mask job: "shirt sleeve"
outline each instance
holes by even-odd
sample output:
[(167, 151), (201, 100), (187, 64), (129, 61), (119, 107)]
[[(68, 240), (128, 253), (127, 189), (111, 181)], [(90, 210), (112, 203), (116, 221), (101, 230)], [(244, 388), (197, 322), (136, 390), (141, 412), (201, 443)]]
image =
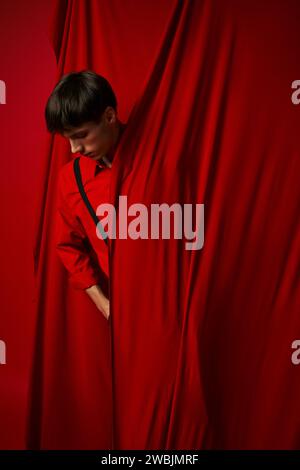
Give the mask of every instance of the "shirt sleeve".
[(56, 250), (60, 259), (68, 272), (68, 278), (71, 284), (77, 289), (85, 289), (96, 284), (100, 284), (101, 280), (100, 276), (99, 269), (96, 265), (91, 253), (87, 236), (80, 221), (72, 211), (62, 190), (63, 186), (62, 178), (60, 174), (58, 185), (58, 195), (57, 214), (55, 231), (56, 241)]

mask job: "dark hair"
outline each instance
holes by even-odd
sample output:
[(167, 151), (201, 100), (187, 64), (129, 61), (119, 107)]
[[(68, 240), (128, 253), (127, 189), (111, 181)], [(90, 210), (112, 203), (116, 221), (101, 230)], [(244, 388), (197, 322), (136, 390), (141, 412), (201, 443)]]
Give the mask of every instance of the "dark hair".
[(56, 85), (47, 102), (45, 110), (45, 116), (47, 128), (49, 132), (57, 132), (61, 133), (69, 128), (79, 126), (89, 121), (98, 122), (107, 106), (112, 106), (116, 111), (117, 105), (116, 97), (112, 88), (108, 81), (103, 77), (91, 71), (81, 71), (79, 72), (72, 72), (64, 76)]

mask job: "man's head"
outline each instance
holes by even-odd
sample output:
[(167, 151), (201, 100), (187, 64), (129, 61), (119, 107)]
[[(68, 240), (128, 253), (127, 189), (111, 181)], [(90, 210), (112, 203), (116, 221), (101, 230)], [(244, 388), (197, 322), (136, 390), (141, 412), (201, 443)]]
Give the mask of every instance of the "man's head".
[(91, 71), (83, 71), (79, 72), (72, 72), (66, 75), (58, 82), (48, 100), (45, 111), (45, 117), (48, 130), (53, 133), (59, 133), (65, 137), (70, 141), (71, 149), (73, 153), (80, 153), (97, 160), (110, 153), (117, 141), (119, 132), (120, 123), (117, 117), (117, 103), (115, 95), (108, 81), (103, 77)]

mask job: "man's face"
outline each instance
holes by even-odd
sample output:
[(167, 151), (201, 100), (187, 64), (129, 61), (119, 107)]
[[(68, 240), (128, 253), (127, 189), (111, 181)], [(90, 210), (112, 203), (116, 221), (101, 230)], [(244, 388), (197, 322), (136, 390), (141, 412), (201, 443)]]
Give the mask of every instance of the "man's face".
[(63, 133), (62, 135), (68, 139), (70, 143), (72, 153), (79, 153), (95, 160), (98, 160), (107, 155), (114, 145), (116, 118), (116, 113), (114, 109), (110, 107), (107, 107), (102, 116), (100, 122), (97, 123), (93, 122), (87, 122), (77, 127), (70, 128)]

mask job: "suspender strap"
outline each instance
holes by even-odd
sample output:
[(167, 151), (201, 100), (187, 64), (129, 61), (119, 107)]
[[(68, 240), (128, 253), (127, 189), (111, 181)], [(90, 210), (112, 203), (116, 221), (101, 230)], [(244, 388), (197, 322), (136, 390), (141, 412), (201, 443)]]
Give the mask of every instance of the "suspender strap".
[(84, 189), (79, 162), (80, 161), (80, 157), (76, 157), (74, 161), (73, 167), (75, 176), (79, 191), (84, 202), (93, 220), (97, 227), (97, 228), (101, 233), (102, 237), (106, 244), (108, 244), (108, 242), (107, 235), (92, 206), (90, 202)]

